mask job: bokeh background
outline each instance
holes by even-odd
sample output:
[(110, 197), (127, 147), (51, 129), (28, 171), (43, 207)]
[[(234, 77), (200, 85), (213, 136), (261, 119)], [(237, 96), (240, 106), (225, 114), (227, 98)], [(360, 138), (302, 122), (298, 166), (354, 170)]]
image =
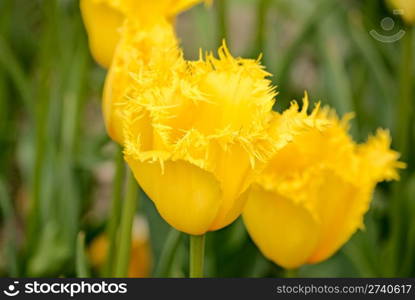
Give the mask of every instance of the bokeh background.
[[(210, 277), (279, 277), (284, 276), (323, 277), (415, 276), (415, 233), (414, 98), (410, 96), (414, 88), (413, 32), (382, 0), (217, 0), (211, 8), (200, 4), (178, 17), (177, 30), (187, 59), (197, 59), (200, 48), (215, 51), (225, 37), (232, 54), (256, 59), (262, 53), (262, 62), (273, 75), (272, 80), (278, 87), (276, 110), (283, 110), (292, 99), (300, 99), (306, 89), (312, 99), (333, 106), (341, 115), (354, 110), (356, 114), (350, 131), (359, 142), (378, 127), (390, 128), (394, 140), (393, 147), (401, 152), (408, 166), (399, 183), (383, 183), (378, 186), (363, 228), (332, 258), (320, 264), (304, 266), (295, 272), (287, 272), (265, 259), (249, 238), (240, 219), (227, 228), (207, 235), (206, 275)], [(114, 176), (123, 176), (124, 170), (116, 172), (117, 148), (106, 134), (101, 114), (101, 93), (106, 72), (94, 63), (90, 55), (77, 0), (0, 0), (0, 276), (79, 276), (80, 269), (92, 276), (105, 275), (103, 259), (107, 247), (105, 239), (111, 200), (115, 193), (122, 193), (122, 187), (114, 187)], [(150, 200), (141, 191), (137, 198), (140, 216), (135, 225), (132, 276), (188, 276), (188, 237), (171, 229), (159, 216)], [(372, 29), (389, 38), (404, 29), (407, 35), (393, 43), (380, 42), (371, 35)]]

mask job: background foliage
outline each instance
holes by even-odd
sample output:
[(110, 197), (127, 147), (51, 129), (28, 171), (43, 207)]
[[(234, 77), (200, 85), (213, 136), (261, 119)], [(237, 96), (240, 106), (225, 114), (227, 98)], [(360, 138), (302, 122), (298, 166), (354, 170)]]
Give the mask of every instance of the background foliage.
[[(105, 230), (112, 191), (112, 179), (115, 173), (114, 158), (117, 154), (116, 146), (107, 137), (101, 117), (100, 96), (106, 72), (91, 60), (77, 0), (0, 0), (0, 207), (1, 211), (0, 262), (0, 276), (79, 276), (76, 260), (77, 234), (85, 231), (87, 247), (93, 238)], [(301, 267), (296, 275), (305, 277), (318, 276), (334, 277), (347, 276), (415, 276), (415, 188), (414, 157), (415, 143), (413, 115), (414, 99), (410, 97), (414, 87), (414, 66), (411, 56), (412, 30), (408, 27), (405, 39), (390, 44), (377, 41), (368, 33), (373, 29), (385, 35), (392, 35), (380, 27), (381, 20), (389, 15), (396, 22), (393, 33), (405, 27), (397, 16), (393, 15), (382, 0), (217, 0), (213, 7), (198, 6), (180, 16), (176, 26), (187, 58), (197, 58), (199, 49), (215, 50), (225, 37), (233, 55), (256, 58), (263, 52), (262, 61), (273, 75), (274, 84), (278, 85), (277, 110), (285, 109), (291, 99), (301, 99), (304, 90), (308, 90), (311, 98), (333, 106), (341, 114), (351, 111), (357, 112), (351, 130), (356, 140), (360, 141), (378, 127), (390, 128), (394, 139), (394, 148), (399, 150), (408, 164), (399, 183), (383, 183), (377, 188), (371, 210), (366, 216), (364, 229), (356, 234), (334, 257), (320, 264)], [(232, 225), (207, 236), (206, 276), (221, 277), (293, 276), (263, 258), (247, 234), (240, 219)], [(139, 196), (139, 210), (149, 221), (154, 276), (187, 276), (188, 238), (172, 230), (159, 216), (150, 200), (141, 192)], [(171, 267), (166, 271), (157, 262), (171, 260)]]

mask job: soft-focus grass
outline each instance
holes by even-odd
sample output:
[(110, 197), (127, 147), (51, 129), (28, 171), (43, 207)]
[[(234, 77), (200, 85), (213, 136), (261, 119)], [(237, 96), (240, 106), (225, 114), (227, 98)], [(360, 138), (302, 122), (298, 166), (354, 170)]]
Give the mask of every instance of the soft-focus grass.
[[(119, 150), (106, 136), (100, 110), (100, 96), (105, 73), (90, 58), (77, 0), (1, 0), (0, 5), (0, 178), (1, 242), (0, 275), (8, 276), (88, 276), (89, 271), (85, 248), (96, 235), (107, 230), (111, 236), (112, 225), (108, 226), (111, 195), (121, 196), (120, 185), (113, 190), (112, 177), (115, 173), (114, 158)], [(398, 184), (383, 183), (377, 188), (371, 208), (365, 219), (365, 229), (357, 233), (334, 257), (318, 265), (305, 266), (298, 270), (298, 276), (415, 276), (415, 198), (413, 97), (403, 99), (414, 87), (413, 79), (406, 83), (405, 78), (414, 78), (414, 65), (405, 63), (404, 40), (391, 44), (379, 43), (368, 34), (371, 29), (379, 30), (380, 19), (390, 14), (382, 1), (360, 0), (216, 0), (222, 2), (208, 10), (202, 4), (179, 17), (178, 32), (188, 58), (197, 58), (199, 48), (214, 50), (226, 38), (232, 52), (237, 55), (255, 58), (263, 53), (262, 61), (273, 75), (273, 82), (278, 86), (277, 111), (285, 108), (292, 99), (300, 99), (306, 88), (312, 99), (334, 106), (341, 114), (350, 111), (357, 112), (351, 133), (360, 141), (379, 126), (392, 129), (395, 147), (405, 153), (404, 160), (409, 164)], [(256, 248), (246, 233), (242, 221), (238, 220), (227, 228), (207, 235), (206, 272), (207, 276), (232, 277), (284, 276), (284, 271), (266, 260)], [(148, 218), (154, 263), (154, 276), (188, 276), (188, 238), (170, 228), (158, 215), (151, 201), (141, 193), (139, 211)], [(117, 175), (122, 177), (120, 166)]]

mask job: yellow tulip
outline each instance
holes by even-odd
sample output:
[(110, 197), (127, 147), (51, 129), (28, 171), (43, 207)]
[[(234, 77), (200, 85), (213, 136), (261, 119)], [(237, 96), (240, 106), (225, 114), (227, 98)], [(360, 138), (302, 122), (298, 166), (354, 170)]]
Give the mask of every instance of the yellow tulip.
[(403, 14), (402, 16), (405, 21), (409, 24), (414, 24), (415, 22), (415, 1), (411, 0), (389, 0), (390, 3), (393, 8), (401, 10)]
[(174, 49), (159, 58), (151, 68), (142, 73), (132, 75), (133, 79), (128, 104), (123, 108), (124, 118), (125, 157), (137, 180), (143, 189), (153, 201), (162, 217), (175, 228), (188, 234), (199, 235), (222, 228), (236, 219), (240, 214), (244, 205), (244, 199), (239, 196), (248, 188), (260, 167), (267, 158), (291, 138), (292, 129), (306, 125), (294, 124), (280, 128), (279, 137), (274, 139), (268, 131), (273, 114), (272, 109), (275, 93), (267, 78), (268, 74), (257, 61), (232, 57), (224, 45), (219, 51), (219, 59), (210, 54), (204, 59), (188, 62)]
[[(128, 277), (133, 278), (149, 277), (150, 276), (152, 260), (151, 250), (149, 240), (148, 225), (146, 219), (142, 217), (135, 217), (132, 234), (131, 255), (128, 274)], [(92, 266), (97, 269), (101, 269), (106, 262), (109, 243), (106, 234), (101, 234), (94, 239), (88, 249), (88, 255)]]
[[(295, 268), (306, 263), (316, 263), (328, 258), (344, 244), (358, 228), (363, 227), (363, 216), (368, 209), (376, 183), (385, 180), (398, 179), (397, 168), (403, 168), (404, 164), (397, 161), (399, 154), (390, 149), (390, 138), (387, 131), (380, 130), (364, 144), (355, 144), (347, 132), (349, 116), (339, 121), (333, 111), (316, 108), (311, 115), (322, 125), (312, 128), (296, 135), (291, 142), (277, 152), (252, 186), (242, 197), (248, 199), (243, 214), (243, 218), (250, 236), (265, 256), (274, 262), (286, 268)], [(295, 103), (292, 108), (280, 115), (276, 115), (276, 125), (299, 107)]]
[(146, 32), (149, 24), (155, 24), (162, 19), (172, 21), (176, 15), (196, 4), (202, 2), (202, 0), (156, 0), (152, 1), (144, 0), (81, 0), (80, 5), (82, 15), (88, 35), (91, 52), (95, 60), (104, 68), (108, 68), (111, 64), (114, 53), (119, 41), (125, 19), (140, 22), (141, 26), (140, 31)]
[[(129, 17), (126, 21), (122, 29), (122, 36), (113, 59), (113, 64), (109, 71), (104, 87), (103, 106), (104, 118), (107, 130), (111, 138), (121, 144), (123, 141), (123, 122), (122, 109), (121, 105), (131, 96), (128, 87), (131, 86), (133, 79), (130, 74), (146, 73), (148, 68), (162, 57), (169, 55), (177, 56), (180, 51), (178, 47), (178, 43), (171, 20), (176, 14), (191, 6), (202, 1), (198, 0), (161, 0), (157, 1), (136, 1), (134, 11), (147, 12), (136, 18)], [(148, 11), (156, 11), (160, 13), (149, 14)]]
[(124, 19), (124, 15), (119, 4), (122, 2), (114, 0), (81, 0), (80, 4), (82, 15), (88, 35), (91, 52), (95, 60), (104, 68), (108, 68), (111, 63), (115, 48), (120, 37), (120, 27), (122, 26)]

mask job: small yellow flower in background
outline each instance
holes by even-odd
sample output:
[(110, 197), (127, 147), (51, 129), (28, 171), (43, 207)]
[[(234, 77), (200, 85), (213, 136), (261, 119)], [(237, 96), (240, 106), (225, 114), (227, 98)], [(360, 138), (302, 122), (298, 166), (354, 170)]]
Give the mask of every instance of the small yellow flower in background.
[[(378, 181), (398, 179), (397, 169), (405, 167), (403, 163), (397, 161), (399, 154), (390, 149), (390, 138), (387, 131), (380, 130), (364, 144), (356, 145), (347, 133), (349, 116), (339, 121), (334, 112), (325, 108), (321, 110), (317, 107), (310, 116), (321, 125), (295, 135), (292, 141), (276, 153), (261, 175), (244, 196), (248, 198), (243, 217), (249, 234), (266, 257), (286, 268), (295, 268), (307, 263), (316, 263), (328, 258), (344, 244), (358, 228), (363, 227), (363, 217), (369, 207), (373, 192)], [(291, 109), (276, 117), (278, 124), (299, 108), (294, 103)], [(303, 108), (302, 114), (306, 114)]]
[[(131, 255), (128, 274), (128, 277), (133, 278), (149, 277), (151, 272), (152, 258), (149, 238), (148, 225), (146, 219), (143, 217), (139, 216), (135, 218), (133, 227), (132, 236)], [(89, 258), (92, 266), (97, 269), (101, 269), (105, 265), (109, 242), (105, 232), (95, 238), (92, 242), (88, 250)]]
[(140, 31), (144, 32), (148, 29), (149, 23), (153, 25), (167, 20), (171, 23), (177, 14), (203, 1), (201, 0), (154, 0), (150, 1), (146, 0), (81, 0), (80, 4), (82, 15), (88, 35), (91, 52), (95, 60), (104, 68), (109, 68), (111, 64), (114, 53), (120, 39), (122, 32), (122, 27), (126, 18), (133, 22), (140, 22), (141, 26)]
[(405, 21), (409, 24), (415, 24), (415, 1), (413, 0), (389, 0), (390, 3), (394, 9), (397, 9), (402, 10), (403, 15), (402, 16)]

